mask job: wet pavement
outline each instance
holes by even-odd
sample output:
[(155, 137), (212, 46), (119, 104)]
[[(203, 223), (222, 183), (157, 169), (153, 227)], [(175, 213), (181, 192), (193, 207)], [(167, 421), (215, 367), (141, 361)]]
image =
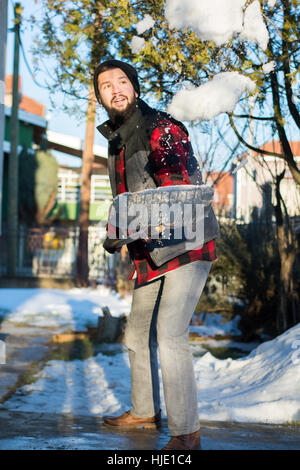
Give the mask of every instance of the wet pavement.
[[(103, 426), (101, 417), (81, 416), (42, 413), (38, 412), (21, 412), (0, 408), (0, 450), (157, 450), (162, 448), (169, 439), (169, 434), (166, 420), (162, 420), (162, 425), (159, 430), (113, 431)], [(202, 450), (300, 450), (300, 426), (276, 425), (203, 421), (201, 425)]]
[(30, 370), (38, 369), (42, 367), (38, 363), (44, 363), (50, 353), (50, 346), (53, 335), (56, 331), (49, 328), (32, 327), (21, 325), (16, 326), (8, 321), (2, 321), (0, 329), (0, 339), (5, 345), (5, 364), (0, 363), (0, 403), (8, 397), (11, 391), (15, 389), (25, 381)]

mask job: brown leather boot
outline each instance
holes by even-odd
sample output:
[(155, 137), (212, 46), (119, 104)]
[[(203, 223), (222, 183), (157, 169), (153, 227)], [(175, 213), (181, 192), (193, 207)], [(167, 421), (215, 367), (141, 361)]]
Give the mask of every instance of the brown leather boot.
[(200, 431), (198, 430), (194, 432), (189, 434), (188, 434), (176, 436), (173, 436), (167, 444), (160, 450), (202, 450), (201, 448), (200, 437)]
[(146, 418), (142, 418), (134, 417), (130, 410), (117, 417), (104, 417), (104, 425), (108, 427), (120, 430), (145, 429), (155, 429), (159, 427), (161, 418), (161, 412), (159, 411), (155, 416)]

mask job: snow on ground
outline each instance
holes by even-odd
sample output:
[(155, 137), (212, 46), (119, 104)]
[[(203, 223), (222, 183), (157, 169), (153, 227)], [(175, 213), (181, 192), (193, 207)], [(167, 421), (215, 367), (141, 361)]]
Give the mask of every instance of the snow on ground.
[(256, 85), (251, 79), (242, 75), (237, 72), (223, 72), (214, 76), (211, 80), (200, 86), (190, 89), (181, 90), (174, 96), (170, 105), (169, 104), (168, 112), (177, 119), (185, 121), (190, 120), (209, 120), (221, 113), (226, 112), (232, 112), (242, 95), (246, 92), (253, 92)]
[(197, 361), (195, 365), (198, 388), (199, 409), (202, 419), (227, 421), (275, 423), (286, 423), (300, 420), (300, 323), (272, 341), (265, 342), (252, 351), (248, 356), (235, 360), (230, 359), (220, 360), (213, 357), (209, 352)]
[[(99, 286), (95, 289), (87, 288), (75, 288), (68, 290), (57, 289), (19, 288), (0, 288), (0, 318), (2, 313), (5, 319), (13, 323), (22, 323), (31, 326), (60, 328), (60, 330), (71, 329), (75, 331), (83, 331), (89, 326), (97, 326), (98, 317), (103, 315), (102, 308), (108, 306), (113, 316), (128, 315), (130, 311), (132, 296), (128, 295), (124, 299), (117, 293), (103, 286)], [(235, 335), (240, 334), (237, 328), (238, 316), (231, 322), (224, 322), (222, 315), (212, 314), (207, 314), (205, 318), (205, 324), (191, 327), (191, 331), (196, 332), (203, 336), (226, 335), (230, 332)], [(203, 317), (199, 316), (200, 322)]]
[[(273, 340), (262, 343), (248, 355), (239, 359), (217, 359), (208, 351), (201, 357), (194, 356), (195, 371), (198, 389), (199, 414), (202, 419), (213, 420), (247, 422), (282, 423), (300, 421), (300, 323)], [(85, 360), (61, 361), (52, 359), (36, 376), (36, 381), (19, 389), (12, 398), (5, 402), (4, 407), (21, 411), (34, 411), (38, 409), (44, 412), (66, 413), (94, 415), (112, 414), (122, 412), (130, 408), (130, 374), (127, 350), (122, 344), (106, 345), (107, 350)], [(129, 298), (125, 301), (101, 287), (100, 289), (73, 289), (69, 291), (26, 289), (1, 289), (0, 308), (10, 309), (12, 318), (22, 319), (29, 318), (29, 324), (34, 323), (34, 316), (40, 317), (41, 312), (45, 312), (42, 321), (46, 322), (47, 315), (51, 318), (51, 311), (56, 308), (55, 319), (58, 323), (61, 315), (63, 325), (73, 317), (81, 327), (85, 324), (81, 316), (91, 319), (96, 319), (98, 315), (101, 303), (109, 306), (117, 314), (130, 305)], [(214, 332), (213, 328), (222, 328), (223, 323), (207, 316), (207, 331)], [(162, 397), (162, 411), (165, 416), (165, 407)], [(233, 321), (230, 327), (236, 327)], [(31, 310), (32, 316), (28, 317)]]
[(83, 289), (75, 288), (69, 290), (55, 289), (0, 288), (0, 317), (3, 310), (5, 319), (15, 323), (25, 323), (32, 326), (47, 327), (57, 327), (63, 329), (71, 329), (75, 331), (85, 330), (88, 326), (96, 326), (98, 321), (98, 317), (103, 315), (102, 311), (102, 307), (108, 306), (113, 316), (119, 316), (122, 314), (129, 314), (131, 302), (131, 297), (129, 296), (123, 299), (118, 294), (103, 286), (99, 286), (97, 289), (87, 288)]
[(49, 361), (42, 371), (37, 374), (37, 381), (18, 390), (12, 398), (4, 403), (5, 407), (19, 411), (33, 411), (37, 409), (44, 412), (55, 413), (67, 413), (93, 415), (113, 414), (119, 411), (125, 411), (130, 408), (130, 374), (128, 360), (128, 355), (124, 352), (111, 356), (100, 353), (96, 356), (83, 360), (64, 361), (56, 360)]

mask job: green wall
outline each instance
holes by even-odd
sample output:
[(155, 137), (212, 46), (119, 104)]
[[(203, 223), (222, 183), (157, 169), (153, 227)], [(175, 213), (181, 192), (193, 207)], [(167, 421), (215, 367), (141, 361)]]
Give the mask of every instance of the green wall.
[[(33, 124), (29, 124), (22, 121), (19, 121), (19, 144), (28, 148), (32, 148), (33, 140), (34, 127)], [(5, 139), (6, 141), (10, 141), (10, 117), (6, 116), (5, 121)]]
[[(64, 219), (76, 221), (79, 215), (79, 203), (64, 203), (58, 202), (55, 207), (51, 213), (51, 215), (54, 214), (58, 215), (58, 218), (62, 220)], [(90, 203), (89, 212), (89, 220), (94, 221), (107, 220), (110, 203), (104, 202)]]
[[(31, 149), (33, 144), (34, 125), (26, 123), (22, 121), (19, 121), (19, 145), (25, 146), (27, 148)], [(9, 155), (5, 154), (4, 156), (4, 160), (2, 190), (2, 215), (3, 219), (6, 219), (7, 213), (7, 202), (8, 180), (8, 161)], [(4, 137), (6, 141), (10, 142), (10, 117), (6, 115), (5, 120), (5, 130)]]

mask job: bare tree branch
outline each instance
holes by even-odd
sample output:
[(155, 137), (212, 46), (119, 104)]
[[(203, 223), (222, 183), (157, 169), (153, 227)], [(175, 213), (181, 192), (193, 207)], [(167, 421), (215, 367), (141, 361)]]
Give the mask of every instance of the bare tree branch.
[(238, 138), (240, 142), (241, 142), (248, 148), (253, 151), (257, 152), (257, 153), (266, 155), (273, 156), (286, 160), (285, 155), (274, 152), (272, 152), (259, 148), (253, 146), (246, 142), (242, 136), (239, 133), (233, 121), (231, 112), (226, 114), (229, 116), (229, 120), (233, 130)]
[(239, 115), (232, 113), (230, 114), (234, 117), (241, 118), (247, 118), (256, 120), (265, 121), (274, 121), (275, 119), (275, 117), (264, 117), (252, 116), (247, 114)]

